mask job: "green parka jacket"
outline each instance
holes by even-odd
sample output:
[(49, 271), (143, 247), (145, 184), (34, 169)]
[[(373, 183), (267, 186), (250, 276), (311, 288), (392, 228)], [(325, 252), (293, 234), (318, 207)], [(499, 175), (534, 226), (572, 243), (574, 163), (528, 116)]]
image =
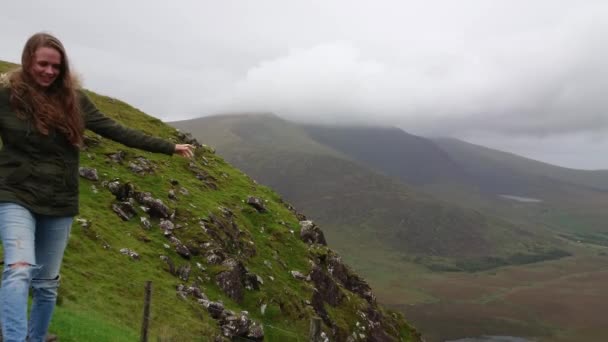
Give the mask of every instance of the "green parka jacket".
[[(39, 134), (28, 120), (19, 119), (9, 105), (10, 89), (0, 85), (0, 135), (3, 145), (0, 151), (0, 202), (10, 202), (19, 204), (38, 214), (57, 216), (75, 216), (79, 210), (78, 198), (79, 190), (79, 149), (71, 144), (63, 135), (52, 132), (47, 136)], [(169, 142), (123, 126), (102, 114), (89, 99), (84, 92), (80, 91), (80, 102), (86, 128), (100, 135), (128, 146), (152, 152), (157, 152), (170, 155), (174, 153), (175, 145)]]

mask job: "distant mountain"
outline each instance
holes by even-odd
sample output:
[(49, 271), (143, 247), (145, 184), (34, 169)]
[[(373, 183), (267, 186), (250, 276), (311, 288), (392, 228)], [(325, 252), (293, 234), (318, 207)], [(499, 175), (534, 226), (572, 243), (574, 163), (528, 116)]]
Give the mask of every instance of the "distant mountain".
[(439, 200), (412, 187), (447, 180), (457, 185), (469, 182), (468, 175), (442, 150), (429, 140), (409, 135), (395, 129), (332, 128), (298, 125), (268, 114), (216, 116), (170, 123), (178, 128), (187, 130), (203, 141), (215, 146), (220, 154), (260, 182), (276, 189), (290, 201), (307, 212), (325, 227), (330, 240), (337, 246), (346, 248), (367, 241), (377, 246), (397, 251), (438, 269), (461, 269), (482, 268), (511, 263), (516, 255), (530, 260), (562, 256), (568, 254), (560, 250), (561, 243), (539, 229), (533, 230), (485, 215), (476, 210)]
[(382, 172), (387, 175), (398, 179), (407, 184), (418, 185), (430, 184), (440, 182), (469, 182), (466, 172), (443, 150), (427, 139), (409, 134), (399, 129), (390, 127), (344, 127), (332, 126), (304, 125), (303, 127), (312, 139), (343, 153), (353, 159)]
[(515, 154), (492, 149), (451, 138), (436, 138), (431, 139), (454, 160), (461, 166), (466, 168), (470, 172), (475, 172), (474, 170), (483, 167), (489, 172), (493, 173), (500, 172), (500, 170), (507, 170), (512, 174), (535, 176), (586, 187), (596, 190), (604, 190), (608, 191), (608, 170), (600, 170), (594, 171), (573, 169), (561, 167), (519, 156)]

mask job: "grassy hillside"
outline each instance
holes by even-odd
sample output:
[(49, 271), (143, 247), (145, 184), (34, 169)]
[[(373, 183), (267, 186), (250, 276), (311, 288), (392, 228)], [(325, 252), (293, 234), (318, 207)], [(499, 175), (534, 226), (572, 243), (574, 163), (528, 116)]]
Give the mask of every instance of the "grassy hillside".
[[(539, 233), (532, 233), (522, 228), (468, 209), (443, 202), (416, 191), (395, 179), (375, 171), (356, 157), (345, 156), (353, 149), (336, 149), (313, 139), (309, 134), (311, 130), (269, 115), (243, 115), (211, 117), (171, 123), (177, 127), (191, 129), (194, 135), (212, 142), (222, 155), (262, 183), (270, 185), (325, 226), (329, 238), (340, 248), (346, 249), (365, 241), (400, 253), (406, 257), (436, 269), (473, 270), (508, 264), (519, 260), (551, 258), (563, 255), (556, 240)], [(365, 145), (365, 138), (358, 145)], [(225, 137), (216, 140), (216, 136)]]
[[(344, 340), (352, 334), (356, 340), (381, 341), (415, 341), (420, 338), (399, 314), (385, 311), (377, 305), (366, 283), (341, 262), (338, 256), (322, 244), (302, 241), (300, 220), (304, 218), (269, 188), (259, 185), (206, 147), (197, 148), (194, 160), (159, 155), (128, 148), (87, 131), (87, 148), (81, 152), (81, 166), (97, 170), (99, 180), (80, 179), (81, 211), (73, 227), (63, 266), (59, 303), (51, 328), (64, 341), (132, 341), (139, 338), (145, 281), (152, 280), (151, 337), (159, 341), (205, 341), (226, 339), (226, 330), (247, 339), (259, 339), (259, 326), (263, 328), (265, 341), (295, 341), (308, 339), (310, 319), (318, 316), (323, 319), (322, 330), (333, 340)], [(187, 141), (183, 134), (121, 101), (89, 92), (89, 96), (102, 112), (126, 125), (175, 142)], [(260, 199), (265, 211), (247, 203), (250, 196)], [(0, 61), (0, 73), (15, 66)], [(130, 219), (121, 219), (113, 209), (132, 215)], [(241, 323), (247, 320), (244, 316), (256, 323), (244, 328)]]

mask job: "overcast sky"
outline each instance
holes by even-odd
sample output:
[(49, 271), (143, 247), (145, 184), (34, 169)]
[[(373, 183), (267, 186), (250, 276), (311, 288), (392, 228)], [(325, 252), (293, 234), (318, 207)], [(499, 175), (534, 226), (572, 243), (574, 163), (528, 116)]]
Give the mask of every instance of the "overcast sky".
[(64, 42), (74, 68), (81, 73), (88, 88), (126, 101), (154, 116), (169, 121), (228, 112), (273, 112), (285, 118), (301, 121), (332, 123), (377, 123), (396, 126), (414, 134), (452, 136), (572, 168), (608, 168), (608, 1), (510, 0), (381, 1), (303, 0), (140, 1), (112, 0), (4, 1), (0, 14), (0, 59), (18, 62), (25, 39), (39, 30), (55, 34)]

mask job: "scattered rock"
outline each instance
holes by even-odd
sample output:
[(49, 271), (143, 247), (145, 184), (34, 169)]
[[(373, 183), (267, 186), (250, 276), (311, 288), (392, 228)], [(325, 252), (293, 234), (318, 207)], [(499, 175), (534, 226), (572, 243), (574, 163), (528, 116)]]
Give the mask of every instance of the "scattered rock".
[(251, 273), (247, 273), (245, 276), (244, 281), (245, 288), (249, 290), (258, 290), (260, 289), (260, 285), (263, 284), (261, 277), (255, 274)]
[(144, 174), (153, 174), (156, 167), (155, 166), (152, 162), (145, 158), (140, 156), (140, 157), (135, 158), (134, 160), (130, 162), (128, 168), (133, 172), (141, 175)]
[(119, 217), (125, 221), (129, 220), (138, 214), (130, 202), (120, 202), (118, 203), (112, 204), (112, 209)]
[(247, 204), (251, 206), (261, 213), (267, 212), (267, 210), (262, 200), (256, 197), (250, 196), (247, 199)]
[(219, 254), (216, 254), (215, 252), (211, 252), (207, 254), (206, 259), (209, 264), (218, 264), (222, 263), (224, 259), (223, 255)]
[(229, 269), (218, 274), (216, 278), (217, 285), (222, 289), (225, 294), (238, 303), (242, 301), (244, 293), (244, 285), (247, 271), (241, 262), (234, 259), (227, 259), (221, 265)]
[(160, 224), (160, 228), (165, 231), (172, 231), (175, 227), (173, 223), (169, 220), (167, 220), (161, 219)]
[(223, 313), (224, 313), (224, 305), (220, 302), (216, 302), (203, 299), (199, 300), (199, 302), (207, 309), (210, 314), (212, 318), (217, 319), (221, 318)]
[(135, 193), (134, 186), (130, 183), (121, 184), (119, 180), (115, 180), (108, 183), (107, 182), (107, 186), (110, 192), (115, 196), (117, 200), (121, 201), (125, 201), (132, 197)]
[(126, 152), (122, 151), (118, 151), (118, 152), (111, 154), (106, 154), (107, 157), (112, 161), (116, 163), (122, 164), (126, 157)]
[(95, 168), (81, 167), (79, 169), (79, 175), (84, 178), (93, 181), (98, 181), (99, 179), (97, 171)]
[(180, 279), (184, 281), (188, 281), (191, 271), (191, 267), (190, 263), (187, 263), (187, 264), (180, 266), (178, 270), (177, 269), (177, 274)]
[(83, 228), (87, 229), (87, 228), (91, 227), (92, 223), (89, 221), (85, 219), (81, 218), (76, 218), (76, 222), (80, 224)]
[(264, 332), (262, 326), (259, 325), (255, 323), (254, 323), (249, 327), (249, 332), (247, 336), (248, 339), (252, 339), (256, 341), (262, 341), (264, 338)]
[(122, 248), (121, 250), (120, 248), (120, 253), (126, 255), (130, 256), (131, 258), (135, 260), (139, 260), (140, 258), (139, 254), (132, 250), (127, 248)]
[(177, 270), (176, 272), (175, 266), (171, 259), (167, 256), (161, 255), (160, 258), (162, 260), (166, 263), (168, 267), (168, 271), (173, 275), (177, 275)]
[(174, 244), (176, 248), (176, 252), (181, 256), (187, 259), (190, 259), (191, 255), (190, 251), (189, 250), (180, 240), (173, 236), (170, 236), (170, 241)]
[(309, 278), (300, 272), (298, 271), (293, 270), (289, 272), (295, 279), (300, 280), (310, 280)]
[(180, 143), (189, 144), (193, 145), (197, 147), (202, 147), (203, 145), (198, 142), (191, 134), (192, 133), (185, 133), (178, 131), (178, 133), (177, 135)]
[(151, 222), (147, 218), (143, 217), (140, 217), (140, 220), (141, 224), (145, 229), (150, 230), (152, 226)]
[(144, 205), (149, 208), (148, 213), (151, 217), (162, 218), (169, 218), (171, 214), (170, 208), (165, 205), (160, 199), (156, 199), (152, 197), (151, 193), (145, 192), (134, 192), (133, 196), (140, 204)]
[(178, 200), (178, 199), (176, 195), (175, 190), (171, 189), (168, 192), (168, 198), (174, 200)]

